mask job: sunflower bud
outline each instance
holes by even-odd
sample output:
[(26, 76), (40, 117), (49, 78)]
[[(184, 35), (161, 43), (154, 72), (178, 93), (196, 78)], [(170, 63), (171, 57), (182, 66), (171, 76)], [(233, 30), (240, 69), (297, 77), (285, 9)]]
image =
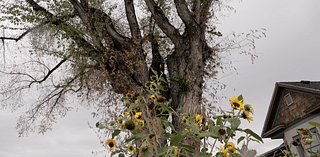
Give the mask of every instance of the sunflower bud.
[(146, 85), (146, 87), (149, 87), (151, 84), (151, 82), (147, 82)]
[(125, 122), (125, 125), (126, 129), (131, 130), (133, 130), (135, 127), (135, 125), (133, 121), (131, 120), (129, 120)]

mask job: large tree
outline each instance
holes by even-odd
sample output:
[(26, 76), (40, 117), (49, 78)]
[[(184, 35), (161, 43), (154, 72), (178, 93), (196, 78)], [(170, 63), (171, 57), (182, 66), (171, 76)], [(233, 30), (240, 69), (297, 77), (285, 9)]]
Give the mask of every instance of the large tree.
[[(14, 96), (22, 94), (27, 90), (36, 87), (40, 90), (46, 87), (39, 95), (39, 101), (30, 105), (27, 114), (21, 118), (18, 124), (19, 133), (23, 134), (31, 130), (30, 124), (39, 120), (39, 132), (43, 132), (50, 128), (50, 124), (55, 120), (57, 115), (64, 116), (69, 108), (63, 101), (66, 95), (71, 94), (82, 96), (86, 99), (97, 100), (103, 100), (104, 104), (95, 106), (100, 113), (104, 115), (113, 114), (108, 112), (108, 107), (116, 111), (120, 106), (114, 107), (111, 103), (119, 103), (111, 97), (130, 93), (138, 93), (145, 84), (149, 81), (152, 74), (151, 68), (162, 74), (167, 83), (162, 94), (167, 100), (172, 99), (172, 108), (183, 113), (189, 112), (193, 115), (202, 113), (204, 106), (203, 92), (205, 87), (204, 80), (208, 78), (214, 78), (216, 70), (222, 66), (219, 57), (219, 53), (241, 47), (254, 48), (254, 32), (247, 34), (239, 41), (223, 37), (216, 29), (217, 18), (221, 9), (226, 9), (225, 0), (146, 0), (142, 1), (125, 0), (121, 2), (94, 0), (21, 0), (11, 1), (0, 1), (1, 7), (3, 29), (10, 33), (1, 37), (5, 49), (5, 42), (15, 41), (20, 43), (24, 39), (30, 43), (31, 47), (18, 49), (25, 55), (39, 59), (34, 59), (30, 62), (23, 61), (23, 68), (12, 70), (8, 67), (1, 70), (2, 74), (10, 75), (11, 82), (7, 82), (9, 86), (2, 85), (3, 89), (2, 94), (9, 94), (6, 100), (21, 98)], [(173, 123), (176, 128), (181, 129), (181, 124), (173, 116)], [(12, 103), (13, 108), (21, 106), (25, 100)], [(9, 54), (7, 49), (3, 54)], [(31, 67), (38, 69), (27, 69)]]

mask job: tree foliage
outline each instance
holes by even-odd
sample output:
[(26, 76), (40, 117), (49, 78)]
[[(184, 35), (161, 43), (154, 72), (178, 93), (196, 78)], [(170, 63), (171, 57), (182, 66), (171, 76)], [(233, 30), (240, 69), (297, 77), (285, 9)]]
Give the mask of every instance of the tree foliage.
[[(219, 69), (227, 68), (230, 64), (224, 64), (223, 52), (229, 53), (236, 49), (243, 53), (248, 54), (253, 60), (256, 56), (252, 51), (254, 47), (254, 40), (264, 36), (264, 32), (256, 31), (241, 35), (231, 34), (225, 37), (216, 28), (221, 10), (230, 9), (225, 0), (135, 0), (113, 1), (91, 0), (5, 0), (0, 2), (1, 18), (3, 33), (1, 38), (4, 57), (4, 65), (1, 71), (2, 75), (1, 93), (4, 97), (3, 107), (9, 107), (16, 109), (27, 105), (27, 112), (20, 117), (17, 126), (20, 136), (32, 131), (43, 133), (49, 129), (58, 116), (63, 117), (73, 107), (68, 103), (76, 96), (85, 101), (85, 106), (96, 108), (95, 116), (99, 115), (102, 120), (109, 121), (125, 110), (126, 106), (117, 101), (120, 96), (129, 93), (136, 95), (143, 94), (141, 89), (151, 78), (151, 68), (158, 73), (163, 73), (163, 79), (166, 83), (161, 93), (167, 100), (172, 99), (171, 106), (174, 110), (183, 113), (188, 112), (193, 116), (197, 114), (202, 114), (211, 109), (203, 95), (204, 88), (216, 84), (215, 75)], [(176, 129), (182, 129), (181, 123), (173, 115), (173, 124)], [(8, 47), (8, 43), (16, 47)], [(31, 93), (35, 100), (30, 98)]]

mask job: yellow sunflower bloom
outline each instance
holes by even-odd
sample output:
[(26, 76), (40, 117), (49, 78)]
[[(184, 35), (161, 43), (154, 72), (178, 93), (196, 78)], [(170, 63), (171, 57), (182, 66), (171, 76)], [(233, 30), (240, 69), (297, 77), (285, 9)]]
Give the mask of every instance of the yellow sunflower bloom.
[(110, 150), (113, 150), (117, 145), (115, 140), (113, 139), (108, 139), (106, 142), (106, 146), (107, 144), (110, 148)]
[(127, 115), (127, 118), (130, 118), (130, 113), (129, 112), (125, 112), (125, 115)]
[(248, 116), (251, 114), (249, 112), (245, 111), (243, 111), (242, 115), (241, 113), (242, 118), (247, 119), (250, 124), (251, 122), (252, 120), (253, 122), (253, 117)]
[(120, 123), (120, 128), (122, 131), (126, 131), (127, 130), (124, 123), (122, 123), (121, 125)]
[(249, 104), (248, 104), (244, 106), (244, 111), (251, 112), (249, 113), (253, 114), (253, 109), (251, 105)]
[(228, 148), (228, 152), (231, 154), (234, 154), (238, 152), (234, 149), (236, 148)]
[(136, 120), (143, 118), (141, 117), (142, 113), (143, 112), (136, 112), (135, 116), (134, 114), (135, 119), (138, 119)]
[(187, 117), (183, 116), (182, 121), (181, 123), (186, 124), (189, 119), (190, 118), (185, 118)]
[(150, 99), (155, 100), (155, 96), (154, 95), (150, 95), (149, 98), (152, 98)]
[(235, 147), (234, 143), (230, 142), (228, 142), (227, 145), (228, 148), (235, 148)]
[[(142, 112), (137, 112), (134, 116), (135, 119), (138, 123), (142, 123), (142, 127), (144, 127), (144, 120), (140, 119), (142, 118), (141, 114), (142, 116)], [(138, 125), (137, 122), (136, 125)]]
[(203, 118), (204, 117), (198, 114), (196, 116), (196, 122), (200, 125), (202, 122), (201, 121)]
[(134, 150), (134, 147), (131, 143), (128, 147), (128, 151), (131, 152), (135, 151)]
[(138, 152), (140, 148), (136, 148), (135, 150), (134, 148), (134, 153), (137, 153)]
[(177, 156), (178, 152), (178, 147), (176, 146), (172, 146), (175, 148), (174, 152), (175, 153), (173, 154)]
[(225, 146), (221, 147), (223, 146), (220, 146), (221, 152), (224, 153), (224, 157), (226, 156), (227, 157), (231, 156), (230, 155), (228, 151), (229, 149), (224, 147)]
[(235, 97), (232, 97), (229, 99), (231, 104), (233, 108), (238, 110), (242, 110), (243, 106), (243, 100), (239, 101), (238, 97), (234, 96)]
[(117, 121), (120, 126), (123, 122), (122, 116), (121, 118), (120, 116), (117, 120)]
[(191, 127), (190, 129), (185, 128), (185, 131), (192, 131)]

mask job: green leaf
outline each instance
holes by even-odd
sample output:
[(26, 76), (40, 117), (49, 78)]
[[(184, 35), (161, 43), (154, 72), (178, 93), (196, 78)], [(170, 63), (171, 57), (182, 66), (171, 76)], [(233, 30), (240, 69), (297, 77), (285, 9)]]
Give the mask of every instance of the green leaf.
[(162, 120), (161, 119), (157, 117), (157, 118), (159, 125), (157, 128), (159, 132), (159, 134), (162, 134), (163, 129)]
[(202, 130), (201, 135), (198, 136), (201, 137), (211, 137), (215, 138), (219, 136), (217, 133), (218, 132), (213, 132), (203, 131)]
[(143, 98), (140, 94), (137, 98), (139, 101)]
[(134, 142), (138, 142), (146, 138), (146, 135), (142, 134), (135, 134), (137, 135), (133, 135), (132, 137), (126, 139), (125, 142), (126, 143), (130, 142), (130, 141), (134, 140)]
[(161, 85), (157, 85), (157, 88), (162, 91), (165, 91), (163, 87)]
[[(168, 121), (165, 117), (160, 117), (162, 125), (163, 123), (165, 127), (169, 127), (174, 130), (172, 131), (175, 131), (175, 129), (172, 124), (172, 123)], [(162, 107), (162, 104), (161, 105)]]
[(217, 118), (216, 124), (218, 125), (222, 125), (222, 123), (223, 121), (221, 116), (217, 116), (216, 118)]
[(316, 122), (307, 122), (312, 126), (320, 128), (320, 124)]
[(173, 134), (167, 133), (164, 134), (164, 139), (168, 140), (171, 136)]
[(243, 100), (243, 96), (241, 95), (239, 95), (238, 98), (239, 101)]
[(116, 123), (113, 121), (112, 121), (108, 123), (111, 127), (112, 126)]
[(158, 151), (159, 155), (163, 155), (167, 152), (173, 148), (171, 147), (161, 147)]
[(218, 134), (218, 132), (220, 128), (219, 126), (213, 126), (212, 124), (210, 125), (209, 126), (209, 132), (214, 132), (212, 133)]
[(242, 137), (238, 138), (237, 143), (238, 144), (244, 139), (246, 138), (244, 136), (240, 136)]
[(165, 79), (162, 77), (160, 77), (160, 79), (161, 81), (166, 83)]
[(192, 131), (196, 134), (200, 132), (200, 131), (199, 127), (195, 125), (189, 124), (188, 127), (192, 129)]
[(155, 75), (157, 75), (157, 71), (155, 71), (151, 66), (150, 68), (154, 74)]
[(116, 154), (122, 152), (124, 150), (117, 150), (112, 152), (110, 157), (111, 157)]
[(189, 145), (181, 143), (178, 145), (182, 146), (180, 147), (187, 151), (191, 153), (193, 153), (195, 148), (194, 146)]
[(227, 135), (231, 138), (233, 138), (235, 135), (234, 130), (233, 130), (229, 127), (227, 127), (226, 131), (227, 129)]
[(227, 120), (231, 125), (231, 129), (234, 130), (238, 128), (238, 127), (241, 123), (242, 122), (238, 119), (228, 118)]
[(256, 139), (263, 143), (263, 142), (262, 138), (251, 130), (250, 129), (247, 129), (243, 130), (244, 132), (250, 135)]
[(179, 135), (175, 135), (171, 137), (171, 144), (174, 145), (178, 145), (179, 144), (181, 140), (185, 139), (186, 135), (177, 134)]
[(212, 154), (203, 153), (201, 152), (199, 153), (192, 157), (210, 157), (211, 155)]
[(114, 132), (112, 134), (112, 139), (114, 139), (114, 137), (120, 134), (121, 130), (114, 130)]

